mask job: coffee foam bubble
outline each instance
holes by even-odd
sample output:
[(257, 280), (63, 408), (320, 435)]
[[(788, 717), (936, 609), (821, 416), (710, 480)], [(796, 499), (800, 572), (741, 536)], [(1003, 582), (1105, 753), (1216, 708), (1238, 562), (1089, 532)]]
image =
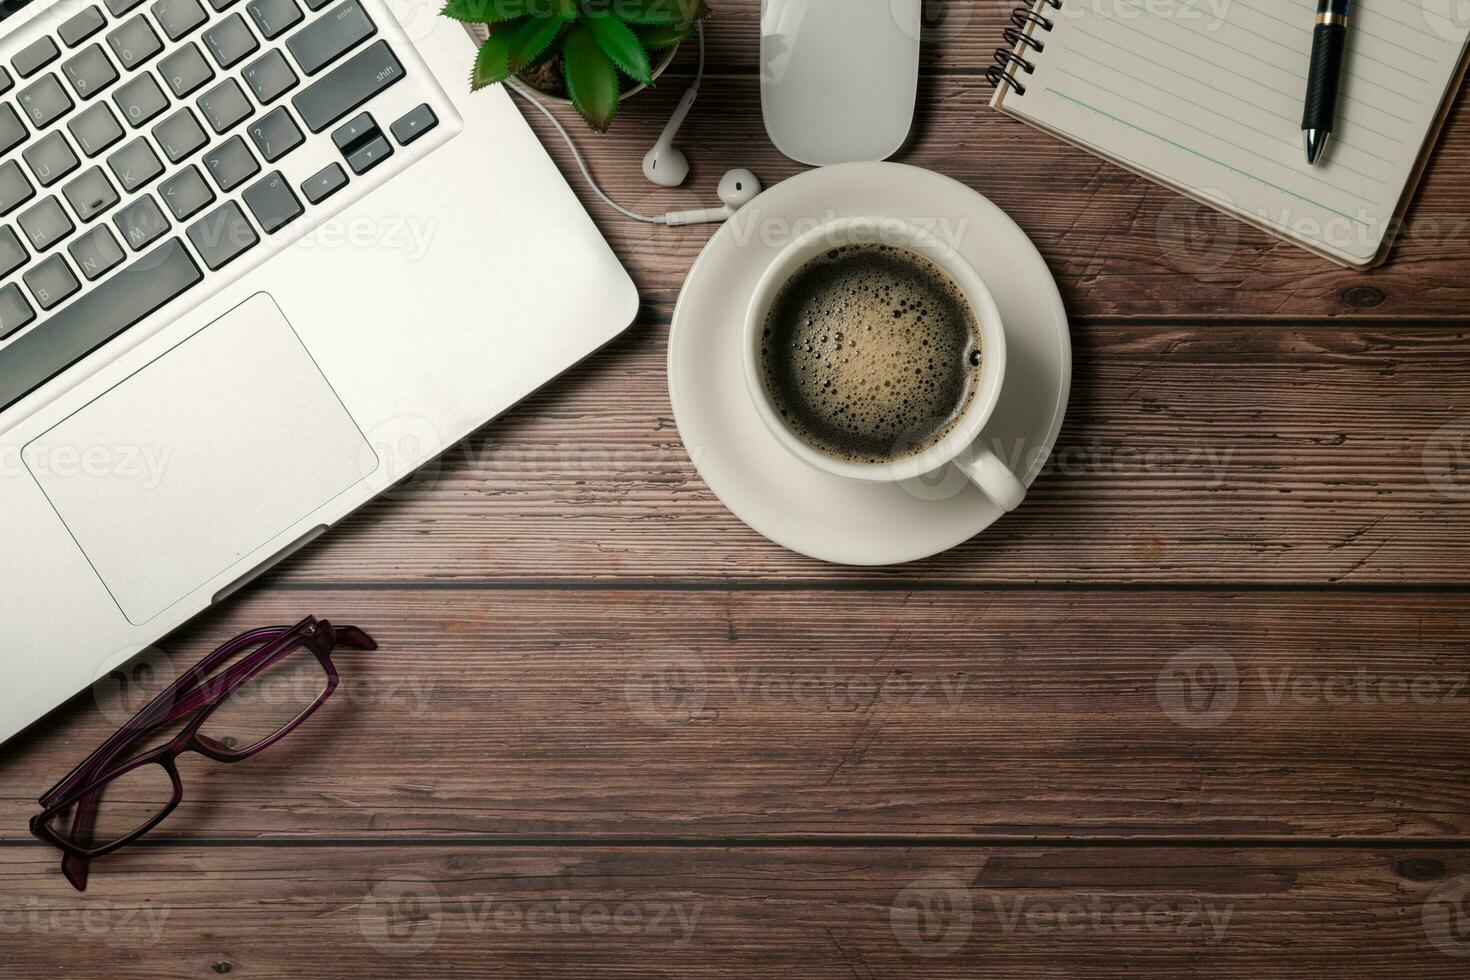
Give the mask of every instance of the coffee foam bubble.
[(971, 406), (983, 362), (975, 316), (961, 288), (933, 261), (908, 249), (876, 244), (847, 246), (833, 250), (801, 267), (778, 293), (763, 329), (761, 359), (766, 389), (783, 421), (803, 440), (824, 453), (855, 463), (886, 463), (922, 453), (942, 440)]

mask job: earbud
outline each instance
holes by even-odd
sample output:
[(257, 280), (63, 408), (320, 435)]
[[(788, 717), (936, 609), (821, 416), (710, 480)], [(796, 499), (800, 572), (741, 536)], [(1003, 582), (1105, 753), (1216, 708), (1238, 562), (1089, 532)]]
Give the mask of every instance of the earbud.
[(692, 108), (698, 96), (698, 88), (691, 88), (684, 96), (656, 144), (646, 155), (643, 161), (643, 171), (648, 180), (660, 186), (671, 188), (681, 186), (687, 178), (690, 170), (689, 162), (685, 154), (674, 145), (673, 141)]
[(728, 172), (719, 183), (718, 194), (724, 206), (720, 208), (676, 212), (665, 215), (661, 223), (671, 226), (678, 226), (719, 222), (733, 218), (737, 211), (753, 201), (762, 191), (761, 183), (751, 171), (744, 169), (735, 169)]

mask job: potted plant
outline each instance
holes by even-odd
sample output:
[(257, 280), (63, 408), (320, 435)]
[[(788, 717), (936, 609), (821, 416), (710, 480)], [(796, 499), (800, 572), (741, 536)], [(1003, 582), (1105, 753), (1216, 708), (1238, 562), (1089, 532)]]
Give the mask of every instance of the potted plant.
[(694, 31), (698, 22), (708, 15), (707, 0), (449, 0), (442, 14), (467, 24), (484, 24), (489, 32), (474, 62), (470, 80), (474, 91), (516, 77), (553, 99), (570, 102), (593, 130), (607, 132), (623, 99), (652, 84), (672, 60), (678, 45)]

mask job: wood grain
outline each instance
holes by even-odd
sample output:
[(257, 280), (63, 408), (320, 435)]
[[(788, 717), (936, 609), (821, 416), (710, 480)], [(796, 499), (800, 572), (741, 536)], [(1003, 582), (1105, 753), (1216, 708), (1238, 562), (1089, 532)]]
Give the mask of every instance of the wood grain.
[[(1457, 107), (1389, 266), (1348, 273), (990, 112), (983, 73), (1013, 3), (960, 0), (931, 7), (917, 135), (898, 159), (954, 175), (1011, 213), (1043, 251), (1074, 318), (1076, 387), (1059, 451), (1023, 510), (956, 552), (911, 567), (866, 571), (832, 568), (791, 555), (744, 528), (700, 481), (678, 436), (663, 377), (669, 318), (683, 278), (711, 229), (650, 229), (618, 219), (573, 181), (641, 288), (645, 315), (629, 335), (360, 514), (265, 582), (164, 641), (148, 662), (82, 696), (0, 751), (0, 976), (22, 978), (653, 977), (1463, 977), (1470, 948), (1448, 919), (1470, 884), (1469, 675), (1470, 491), (1470, 207), (1468, 113)], [(64, 885), (53, 852), (25, 836), (35, 797), (129, 714), (140, 696), (235, 631), (309, 612), (366, 625), (384, 642), (378, 653), (341, 656), (344, 687), (299, 733), (248, 764), (182, 763), (187, 801), (153, 840), (101, 862), (85, 896)], [(758, 95), (758, 0), (719, 0), (710, 35), (711, 76), (681, 140), (696, 168), (688, 189), (653, 191), (636, 166), (685, 88), (692, 51), (603, 138), (577, 137), (617, 199), (647, 212), (708, 206), (725, 167), (748, 165), (770, 184), (800, 172), (766, 141)], [(571, 159), (539, 118), (532, 120), (567, 173)]]
[(353, 848), (198, 847), (168, 845), (120, 855), (80, 898), (54, 872), (54, 860), (40, 847), (0, 851), (0, 923), (4, 923), (6, 977), (106, 976), (115, 980), (213, 976), (336, 980), (342, 977), (666, 977), (965, 978), (1195, 976), (1242, 978), (1414, 977), (1435, 980), (1464, 977), (1463, 943), (1446, 938), (1444, 899), (1470, 869), (1470, 851), (1373, 849), (1023, 848), (1014, 849), (776, 848)]
[(829, 567), (783, 551), (740, 524), (699, 479), (677, 432), (665, 387), (666, 330), (642, 327), (474, 438), (392, 498), (367, 508), (282, 572), (279, 580), (295, 583), (437, 581), (502, 582), (623, 581), (949, 583), (1108, 582), (1330, 584), (1464, 583), (1470, 574), (1470, 351), (1462, 326), (1246, 326), (1211, 322), (1194, 326), (1078, 325), (1073, 401), (1054, 461), (1023, 509), (962, 548), (918, 565), (869, 571)]
[[(339, 657), (345, 688), (309, 726), (255, 761), (228, 768), (191, 756), (182, 766), (188, 801), (160, 832), (174, 838), (648, 838), (903, 837), (1191, 839), (1465, 839), (1469, 837), (1470, 629), (1456, 598), (1439, 595), (1166, 591), (765, 592), (404, 590), (331, 592), (260, 590), (163, 646), (180, 670), (222, 636), (313, 612), (370, 628), (384, 645), (378, 653)], [(0, 801), (4, 837), (21, 837), (35, 798), (126, 718), (85, 696), (43, 729), (0, 750), (7, 778)]]
[[(1072, 317), (1216, 317), (1297, 319), (1317, 316), (1426, 317), (1459, 318), (1470, 305), (1470, 189), (1460, 177), (1470, 166), (1466, 110), (1455, 110), (1389, 264), (1367, 273), (1347, 270), (1145, 181), (988, 108), (991, 86), (976, 75), (938, 74), (923, 79), (915, 136), (895, 161), (944, 172), (986, 195), (1017, 221), (1046, 257)], [(713, 206), (720, 175), (733, 165), (751, 168), (769, 186), (806, 169), (782, 157), (769, 142), (762, 123), (757, 79), (751, 74), (712, 76), (679, 140), (696, 168), (687, 187), (672, 191), (656, 189), (643, 178), (639, 162), (660, 134), (685, 86), (675, 78), (630, 102), (610, 135), (594, 137), (570, 114), (567, 119), (605, 189), (623, 205), (645, 214)], [(655, 228), (623, 219), (593, 197), (556, 133), (533, 111), (531, 121), (637, 282), (649, 317), (668, 318), (689, 267), (712, 233), (711, 227)]]

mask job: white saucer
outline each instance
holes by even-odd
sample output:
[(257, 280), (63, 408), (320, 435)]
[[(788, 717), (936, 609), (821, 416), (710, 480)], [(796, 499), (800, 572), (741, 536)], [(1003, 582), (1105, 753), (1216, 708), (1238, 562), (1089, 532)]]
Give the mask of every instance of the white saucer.
[(829, 475), (795, 458), (772, 437), (757, 414), (744, 381), (741, 348), (746, 308), (759, 278), (783, 247), (803, 232), (838, 217), (897, 217), (928, 227), (964, 253), (986, 281), (1000, 309), (1007, 339), (1008, 370), (999, 404), (984, 437), (1029, 486), (1043, 468), (1063, 422), (1071, 385), (1071, 338), (1059, 291), (1041, 256), (1020, 228), (994, 204), (959, 182), (927, 170), (891, 163), (855, 163), (809, 171), (768, 190), (716, 233), (691, 270), (674, 314), (669, 350), (669, 380), (672, 403), (681, 437), (702, 479), (734, 514), (762, 535), (791, 550), (827, 562), (856, 565), (888, 565), (923, 559), (953, 548), (989, 527), (1004, 513), (955, 471), (928, 485), (866, 484)]

